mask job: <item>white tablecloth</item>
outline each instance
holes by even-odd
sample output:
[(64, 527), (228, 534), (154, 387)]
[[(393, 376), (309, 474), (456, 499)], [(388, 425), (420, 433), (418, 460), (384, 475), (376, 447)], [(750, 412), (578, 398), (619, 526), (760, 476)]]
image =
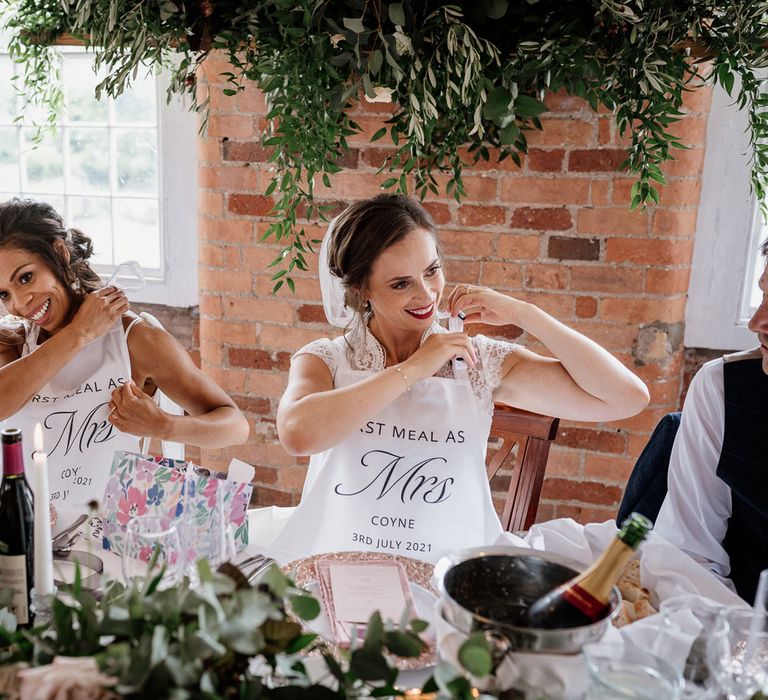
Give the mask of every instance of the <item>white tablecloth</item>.
[[(745, 606), (745, 602), (713, 575), (658, 534), (652, 532), (642, 547), (640, 573), (642, 585), (653, 593), (656, 606), (671, 597), (687, 596), (692, 605), (704, 598), (724, 607)], [(515, 653), (508, 656), (497, 671), (497, 682), (500, 687), (515, 687), (552, 698), (576, 699), (582, 697), (588, 686), (587, 670), (581, 655), (571, 656)], [(616, 534), (615, 522), (609, 521), (582, 526), (571, 519), (559, 519), (534, 525), (524, 538), (505, 532), (495, 544), (528, 547), (561, 555), (587, 566), (599, 556)], [(654, 651), (681, 671), (695, 637), (670, 632), (661, 615), (655, 615), (619, 629), (609, 627), (602, 641), (621, 644), (634, 644), (646, 650)], [(272, 507), (249, 512), (250, 531), (254, 549), (267, 552), (282, 563), (298, 558), (297, 552), (271, 551), (270, 543), (294, 509)], [(456, 652), (466, 637), (443, 620), (438, 625), (439, 647), (444, 658), (456, 663)], [(439, 600), (437, 618), (441, 620)]]
[[(654, 593), (656, 605), (673, 596), (688, 596), (692, 603), (703, 597), (723, 606), (745, 606), (745, 602), (689, 557), (655, 533), (651, 533), (647, 541), (643, 544), (640, 571), (642, 585)], [(514, 686), (523, 689), (533, 689), (549, 698), (581, 698), (587, 687), (587, 673), (581, 656), (564, 656), (537, 654), (510, 654), (497, 671), (498, 685), (502, 687)], [(587, 566), (604, 550), (616, 533), (615, 523), (611, 521), (583, 526), (570, 519), (559, 519), (535, 525), (523, 538), (504, 532), (496, 544), (529, 547), (562, 555)], [(607, 631), (604, 641), (635, 644), (647, 650), (653, 650), (681, 669), (694, 637), (670, 637), (661, 615), (655, 615), (618, 630), (612, 627)], [(249, 511), (249, 545), (239, 558), (254, 553), (264, 553), (283, 564), (302, 557), (301, 553), (275, 549), (270, 545), (292, 512), (293, 508), (269, 507)], [(456, 653), (465, 636), (443, 620), (436, 631), (442, 656), (455, 662)], [(115, 554), (102, 551), (92, 544), (92, 551), (104, 560), (105, 573), (115, 578), (122, 578), (120, 560)], [(75, 549), (86, 549), (78, 544)]]

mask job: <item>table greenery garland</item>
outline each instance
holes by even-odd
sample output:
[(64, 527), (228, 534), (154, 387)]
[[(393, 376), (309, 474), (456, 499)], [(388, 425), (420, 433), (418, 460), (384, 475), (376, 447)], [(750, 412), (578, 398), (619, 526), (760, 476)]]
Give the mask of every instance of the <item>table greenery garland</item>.
[(324, 218), (330, 207), (314, 199), (314, 184), (320, 180), (328, 187), (349, 147), (348, 138), (362, 130), (350, 115), (350, 108), (361, 99), (393, 102), (393, 114), (371, 140), (389, 137), (395, 148), (381, 169), (382, 188), (424, 195), (444, 190), (459, 200), (465, 194), (462, 172), (467, 162), (513, 159), (517, 164), (527, 149), (526, 131), (541, 127), (545, 92), (561, 90), (584, 99), (593, 110), (612, 112), (620, 134), (630, 139), (623, 168), (636, 176), (630, 204), (634, 208), (659, 203), (663, 164), (683, 142), (669, 128), (682, 117), (684, 92), (719, 82), (748, 114), (753, 188), (759, 202), (765, 202), (768, 167), (768, 98), (760, 70), (768, 64), (768, 2), (761, 0), (459, 0), (449, 3), (433, 0), (268, 0), (246, 3), (223, 0), (3, 0), (12, 56), (23, 65), (22, 89), (26, 99), (46, 104), (51, 121), (62, 105), (56, 51), (50, 46), (64, 35), (74, 35), (94, 50), (96, 65), (107, 74), (96, 92), (118, 95), (142, 66), (171, 65), (170, 93), (190, 93), (196, 109), (206, 112), (208, 99), (197, 90), (197, 68), (211, 51), (222, 51), (231, 66), (226, 94), (236, 94), (254, 80), (267, 97), (270, 128), (262, 143), (272, 149), (274, 175), (264, 194), (274, 197), (273, 219), (263, 236), (284, 244), (275, 262), (274, 286), (294, 288), (293, 270), (308, 268), (307, 257), (315, 242), (305, 234), (303, 222)]
[[(30, 629), (16, 629), (16, 619), (9, 610), (14, 591), (0, 588), (0, 698), (18, 698), (18, 684), (7, 679), (28, 667), (54, 668), (59, 657), (92, 659), (100, 672), (65, 690), (74, 697), (97, 700), (154, 698), (158, 700), (344, 700), (413, 697), (397, 684), (398, 671), (391, 663), (393, 656), (416, 658), (426, 649), (420, 635), (428, 623), (404, 616), (398, 626), (385, 625), (377, 612), (370, 617), (363, 643), (346, 650), (333, 649), (302, 624), (318, 616), (321, 604), (273, 565), (253, 588), (239, 569), (230, 563), (221, 572), (212, 572), (204, 560), (198, 564), (199, 584), (193, 589), (186, 578), (176, 587), (161, 589), (163, 572), (128, 585), (105, 578), (103, 587), (95, 592), (82, 587), (79, 566), (72, 585), (52, 600), (51, 619)], [(472, 633), (458, 650), (461, 671), (442, 661), (421, 689), (422, 696), (450, 700), (491, 700), (495, 695), (479, 693), (471, 684), (493, 672), (494, 656), (490, 642), (483, 633)], [(311, 680), (303, 659), (310, 653), (322, 656), (326, 671), (321, 682)], [(507, 700), (528, 697), (512, 688), (499, 694)], [(758, 691), (750, 700), (768, 700), (768, 696)], [(61, 693), (61, 686), (53, 677), (53, 693)]]
[[(0, 590), (0, 667), (46, 666), (59, 657), (91, 657), (109, 682), (107, 692), (124, 698), (223, 699), (255, 700), (259, 698), (290, 700), (305, 698), (324, 700), (401, 696), (404, 689), (396, 687), (398, 670), (391, 664), (391, 657), (416, 658), (426, 646), (419, 636), (428, 623), (404, 617), (397, 626), (384, 625), (376, 612), (368, 623), (364, 642), (348, 651), (334, 650), (301, 623), (319, 615), (320, 604), (273, 565), (253, 588), (237, 568), (228, 564), (229, 575), (211, 571), (205, 560), (198, 563), (200, 584), (191, 589), (188, 578), (176, 587), (161, 588), (163, 572), (127, 586), (110, 579), (97, 593), (82, 588), (78, 568), (73, 585), (53, 599), (50, 622), (29, 629), (15, 630), (15, 619), (8, 609), (13, 591)], [(442, 697), (467, 700), (474, 697), (468, 675), (442, 663), (424, 687), (424, 692), (438, 692)], [(458, 657), (468, 673), (484, 677), (491, 671), (491, 650), (483, 635), (473, 635), (463, 646)], [(322, 657), (327, 671), (323, 684), (311, 682), (303, 660), (309, 652)]]

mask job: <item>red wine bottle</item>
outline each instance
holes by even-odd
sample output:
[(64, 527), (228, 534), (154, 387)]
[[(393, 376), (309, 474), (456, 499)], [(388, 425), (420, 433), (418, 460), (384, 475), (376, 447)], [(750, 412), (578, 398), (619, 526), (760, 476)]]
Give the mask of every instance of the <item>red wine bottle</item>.
[(0, 588), (13, 589), (15, 593), (12, 605), (12, 610), (20, 627), (30, 626), (32, 619), (30, 608), (30, 592), (34, 585), (34, 502), (32, 492), (25, 477), (22, 444), (22, 434), (18, 429), (10, 428), (2, 431), (2, 457), (3, 477), (0, 483)]
[(608, 614), (612, 589), (637, 548), (653, 527), (653, 523), (640, 513), (632, 513), (623, 523), (615, 539), (595, 562), (584, 572), (532, 603), (524, 615), (525, 625), (530, 627), (556, 629), (575, 627), (591, 624), (603, 618)]

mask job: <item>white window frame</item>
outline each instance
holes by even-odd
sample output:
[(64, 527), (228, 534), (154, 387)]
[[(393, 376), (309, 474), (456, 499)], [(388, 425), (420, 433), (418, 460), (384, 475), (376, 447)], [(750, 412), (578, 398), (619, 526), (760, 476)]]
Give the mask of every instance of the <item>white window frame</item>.
[(758, 261), (760, 243), (764, 235), (761, 215), (754, 195), (750, 190), (749, 138), (747, 132), (747, 117), (720, 86), (713, 88), (712, 103), (707, 126), (706, 146), (688, 298), (686, 309), (685, 346), (721, 350), (743, 350), (757, 347), (757, 338), (746, 326), (750, 316), (749, 301), (754, 281), (753, 272)]
[[(146, 285), (143, 290), (127, 292), (131, 301), (178, 307), (191, 307), (199, 304), (197, 216), (197, 152), (198, 138), (197, 115), (189, 109), (188, 101), (176, 95), (169, 103), (165, 99), (170, 75), (164, 70), (157, 77), (155, 84), (158, 109), (158, 132), (159, 223), (161, 230), (161, 274), (151, 273), (146, 276)], [(105, 282), (115, 269), (113, 265), (93, 264), (94, 269)], [(61, 47), (63, 53), (74, 50), (70, 47)], [(73, 223), (65, 220), (66, 225)]]
[[(132, 301), (178, 307), (198, 306), (199, 300), (197, 216), (197, 144), (198, 132), (196, 115), (182, 98), (176, 96), (166, 105), (166, 91), (169, 79), (167, 72), (163, 72), (156, 81), (158, 112), (158, 154), (160, 223), (162, 234), (161, 256), (163, 273), (162, 277), (147, 277), (145, 290), (127, 293)], [(102, 276), (108, 277), (112, 271), (99, 271)]]

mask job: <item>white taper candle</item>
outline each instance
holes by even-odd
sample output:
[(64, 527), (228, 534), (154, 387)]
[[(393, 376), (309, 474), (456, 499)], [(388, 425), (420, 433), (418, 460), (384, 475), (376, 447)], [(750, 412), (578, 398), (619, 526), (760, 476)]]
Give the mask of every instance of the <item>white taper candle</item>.
[(53, 595), (54, 590), (52, 547), (52, 538), (50, 518), (50, 502), (49, 485), (47, 466), (47, 455), (43, 450), (42, 426), (38, 423), (35, 428), (34, 435), (34, 443), (33, 488), (35, 501), (34, 522), (34, 571), (36, 595), (41, 596)]

